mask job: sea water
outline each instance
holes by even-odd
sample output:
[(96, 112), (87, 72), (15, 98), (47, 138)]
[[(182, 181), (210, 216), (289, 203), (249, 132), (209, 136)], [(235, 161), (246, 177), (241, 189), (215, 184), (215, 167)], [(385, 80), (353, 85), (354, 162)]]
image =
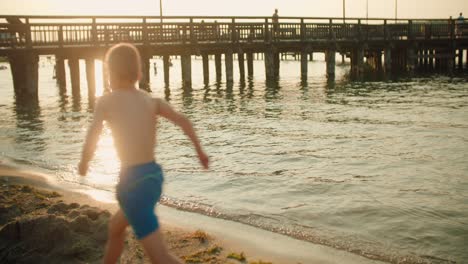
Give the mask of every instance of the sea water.
[[(323, 244), (373, 258), (396, 262), (400, 261), (438, 263), (466, 263), (468, 259), (468, 95), (467, 75), (451, 77), (436, 75), (387, 81), (355, 82), (348, 80), (349, 65), (337, 63), (336, 82), (328, 82), (325, 77), (325, 63), (321, 61), (309, 62), (308, 82), (300, 82), (300, 63), (296, 61), (282, 61), (279, 82), (265, 83), (263, 61), (254, 61), (254, 77), (241, 83), (236, 68), (234, 85), (214, 82), (214, 62), (210, 61), (211, 84), (203, 86), (201, 58), (192, 60), (193, 89), (182, 89), (181, 84), (180, 62), (174, 59), (171, 69), (171, 83), (166, 88), (163, 83), (162, 60), (156, 59), (151, 62), (151, 84), (152, 94), (163, 98), (193, 121), (205, 149), (211, 158), (211, 169), (203, 172), (189, 141), (182, 131), (167, 121), (160, 120), (156, 159), (164, 167), (166, 182), (162, 203), (172, 207), (243, 223), (300, 239)], [(15, 100), (10, 70), (0, 70), (0, 152), (3, 160), (48, 172), (60, 182), (72, 182), (101, 190), (114, 191), (119, 166), (109, 129), (105, 126), (88, 176), (83, 179), (77, 176), (76, 170), (87, 127), (92, 118), (93, 102), (87, 95), (85, 65), (81, 62), (81, 97), (72, 97), (68, 79), (67, 91), (61, 93), (53, 77), (53, 59), (42, 57), (39, 69), (39, 103)], [(98, 94), (102, 94), (102, 77), (97, 74)]]

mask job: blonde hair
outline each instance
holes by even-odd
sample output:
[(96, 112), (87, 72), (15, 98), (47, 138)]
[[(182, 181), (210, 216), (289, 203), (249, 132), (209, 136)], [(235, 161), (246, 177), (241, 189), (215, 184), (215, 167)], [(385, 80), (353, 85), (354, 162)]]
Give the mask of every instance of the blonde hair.
[(138, 81), (141, 75), (141, 58), (140, 54), (138, 50), (134, 45), (127, 43), (121, 43), (116, 45), (115, 45), (108, 50), (105, 56), (105, 65), (108, 76), (110, 80), (124, 81), (128, 81), (134, 83)]

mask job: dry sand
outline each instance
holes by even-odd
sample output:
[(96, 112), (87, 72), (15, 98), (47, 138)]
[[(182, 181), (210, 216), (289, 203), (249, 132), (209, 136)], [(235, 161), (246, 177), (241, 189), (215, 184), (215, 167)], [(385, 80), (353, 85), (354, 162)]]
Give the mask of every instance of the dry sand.
[[(107, 204), (98, 202), (82, 194), (71, 192), (52, 186), (36, 174), (0, 165), (0, 263), (100, 263), (103, 254), (107, 230), (107, 223), (111, 215), (117, 208), (115, 204)], [(163, 232), (170, 251), (188, 263), (272, 263), (265, 261), (250, 259), (240, 251), (234, 251), (224, 247), (218, 240), (201, 230), (191, 231), (173, 226), (163, 226)], [(120, 263), (150, 263), (131, 231), (128, 229), (125, 249), (121, 259)]]

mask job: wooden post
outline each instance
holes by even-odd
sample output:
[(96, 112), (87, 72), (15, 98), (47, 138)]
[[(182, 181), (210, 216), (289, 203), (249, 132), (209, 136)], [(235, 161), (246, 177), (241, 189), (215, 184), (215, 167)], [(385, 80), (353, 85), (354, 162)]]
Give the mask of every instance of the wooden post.
[(70, 75), (72, 90), (72, 95), (78, 97), (80, 96), (80, 76), (79, 59), (75, 57), (73, 57), (68, 59), (68, 63), (70, 71)]
[(95, 97), (95, 89), (96, 91), (95, 82), (95, 63), (94, 58), (87, 58), (86, 61), (86, 73), (88, 89), (88, 97), (93, 98)]
[(169, 81), (170, 73), (170, 56), (168, 55), (163, 55), (163, 62), (164, 78), (164, 82), (166, 86), (169, 85), (170, 79)]
[(230, 49), (226, 51), (225, 56), (226, 77), (226, 82), (228, 83), (232, 83), (233, 81), (233, 53)]
[(274, 68), (274, 74), (275, 78), (277, 78), (279, 77), (280, 69), (280, 53), (276, 52), (273, 52)]
[(26, 41), (26, 46), (28, 49), (32, 49), (32, 40), (31, 31), (31, 27), (29, 23), (29, 18), (26, 18), (26, 37), (25, 35)]
[(449, 74), (452, 74), (455, 68), (455, 51), (454, 49), (450, 49), (448, 50), (449, 54), (449, 58), (447, 60), (447, 70)]
[(239, 71), (240, 76), (240, 80), (243, 81), (245, 80), (245, 69), (244, 54), (241, 50), (238, 54)]
[(149, 91), (150, 89), (150, 57), (152, 56), (148, 56), (146, 52), (141, 52), (142, 74), (142, 76), (139, 82), (139, 88), (145, 90)]
[(275, 78), (274, 62), (274, 58), (273, 51), (270, 50), (266, 50), (264, 56), (265, 70), (265, 74), (267, 81), (274, 80)]
[(416, 64), (416, 56), (414, 47), (410, 46), (409, 46), (406, 51), (406, 71), (411, 74), (413, 74), (415, 70)]
[(65, 67), (64, 58), (60, 55), (56, 54), (55, 57), (55, 75), (58, 86), (59, 84), (59, 89), (63, 91), (66, 89), (66, 78)]
[(326, 75), (329, 80), (334, 79), (335, 77), (335, 71), (336, 57), (336, 53), (335, 49), (331, 48), (325, 52), (326, 60)]
[(92, 27), (91, 34), (92, 34), (91, 38), (94, 46), (98, 46), (98, 38), (97, 31), (96, 18), (93, 17), (92, 20)]
[[(148, 35), (147, 22), (146, 24), (147, 20), (146, 18), (143, 18), (142, 23), (143, 21), (142, 30), (142, 35), (143, 43), (146, 45), (148, 45)], [(146, 89), (141, 87), (141, 82), (140, 85), (140, 89)]]
[(27, 52), (25, 53), (19, 53), (9, 56), (10, 67), (13, 78), (13, 84), (16, 98), (19, 98), (29, 100), (38, 100), (38, 76), (39, 56), (31, 52)]
[(254, 69), (253, 68), (253, 54), (252, 52), (248, 52), (247, 55), (247, 68), (248, 76), (253, 76)]
[(308, 71), (308, 58), (307, 60), (308, 52), (305, 50), (304, 49), (301, 53), (301, 80), (303, 81), (307, 81)]
[(221, 54), (215, 54), (215, 63), (216, 79), (217, 82), (220, 82), (222, 77), (222, 69), (221, 58)]
[(182, 78), (183, 86), (187, 88), (191, 87), (192, 83), (191, 68), (191, 55), (189, 54), (185, 55), (182, 55), (181, 58), (182, 74)]
[(204, 83), (205, 85), (209, 84), (209, 61), (208, 54), (204, 53), (202, 55), (203, 71)]
[(312, 51), (310, 54), (310, 61), (314, 61), (314, 54)]
[(392, 69), (392, 52), (391, 48), (385, 48), (384, 51), (384, 70), (387, 74), (391, 73)]
[(463, 49), (458, 49), (458, 70), (461, 71), (463, 70)]

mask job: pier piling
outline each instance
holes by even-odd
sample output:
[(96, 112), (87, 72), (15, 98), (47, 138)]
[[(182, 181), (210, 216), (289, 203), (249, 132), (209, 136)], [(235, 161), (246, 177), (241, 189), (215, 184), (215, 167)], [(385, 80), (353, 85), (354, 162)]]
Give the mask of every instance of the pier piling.
[(222, 67), (221, 58), (221, 54), (217, 53), (219, 54), (215, 54), (215, 63), (216, 81), (219, 82), (220, 82), (222, 78)]
[[(301, 80), (303, 81), (307, 81), (308, 71), (308, 54), (306, 50), (305, 50), (301, 52)], [(312, 56), (312, 53), (311, 54)]]
[(275, 79), (274, 60), (274, 56), (272, 51), (266, 51), (264, 55), (265, 73), (265, 74), (267, 81), (270, 81)]
[(72, 95), (76, 97), (80, 97), (80, 74), (79, 59), (75, 57), (70, 57), (72, 58), (68, 58), (68, 63), (70, 71), (70, 76), (72, 91)]
[(245, 63), (244, 54), (242, 51), (238, 53), (238, 59), (239, 69), (240, 81), (244, 81), (245, 79)]
[(203, 77), (204, 83), (205, 85), (209, 84), (209, 59), (208, 54), (204, 53), (205, 54), (202, 54), (203, 73)]
[(253, 57), (254, 57), (252, 52), (248, 52), (247, 55), (247, 69), (248, 75), (249, 77), (253, 76), (254, 71), (253, 66)]
[(192, 83), (191, 68), (191, 56), (186, 54), (181, 56), (182, 77), (182, 82), (184, 87), (188, 88), (191, 87)]
[(170, 56), (168, 55), (163, 55), (163, 64), (164, 78), (164, 82), (166, 86), (168, 86), (170, 81), (169, 76), (170, 78)]
[(336, 57), (336, 53), (335, 49), (331, 48), (333, 49), (329, 49), (325, 52), (326, 62), (326, 75), (328, 79), (334, 79), (335, 77), (335, 71)]
[(228, 83), (232, 83), (233, 81), (233, 54), (232, 50), (227, 50), (225, 54), (225, 58), (226, 82)]
[(39, 56), (32, 52), (27, 52), (22, 54), (16, 54), (9, 56), (10, 66), (13, 78), (13, 83), (15, 94), (17, 98), (36, 100), (38, 99), (38, 76)]
[(55, 57), (55, 74), (56, 80), (61, 91), (65, 91), (66, 89), (66, 81), (65, 64), (63, 56), (56, 54)]

